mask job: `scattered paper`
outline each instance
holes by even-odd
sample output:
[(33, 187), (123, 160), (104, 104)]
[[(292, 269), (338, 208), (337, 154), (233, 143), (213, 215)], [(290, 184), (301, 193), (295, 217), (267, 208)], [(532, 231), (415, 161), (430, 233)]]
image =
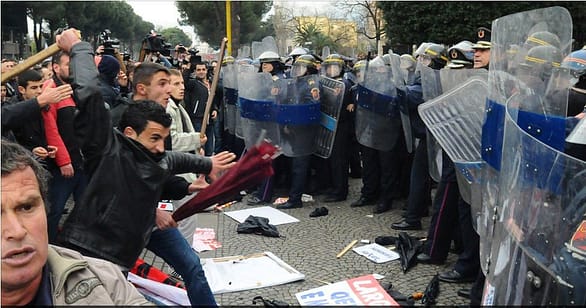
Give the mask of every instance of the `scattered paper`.
[(214, 228), (196, 228), (195, 232), (193, 236), (193, 240), (192, 247), (198, 252), (214, 250), (223, 246), (216, 240), (216, 236)]
[(373, 277), (378, 280), (384, 279), (385, 276), (383, 275), (377, 274), (375, 273), (374, 272)]
[(260, 217), (264, 217), (269, 219), (269, 223), (273, 225), (278, 225), (290, 223), (299, 222), (299, 220), (294, 217), (287, 214), (279, 210), (269, 206), (263, 206), (243, 210), (231, 211), (225, 211), (224, 214), (232, 218), (240, 223), (243, 223), (247, 217), (251, 215)]
[(295, 294), (298, 301), (301, 306), (369, 306), (383, 306), (392, 307), (399, 306), (397, 302), (383, 289), (373, 275), (369, 275), (347, 280), (301, 292)]
[(130, 272), (129, 271), (127, 279), (132, 283), (138, 288), (148, 290), (147, 294), (154, 297), (156, 296), (158, 300), (164, 299), (171, 302), (175, 305), (190, 306), (190, 303), (187, 295), (186, 290), (179, 288), (166, 284), (151, 280), (140, 277)]
[(278, 205), (283, 204), (287, 202), (289, 198), (287, 197), (280, 197), (276, 199), (273, 203), (273, 205)]
[(401, 258), (399, 254), (386, 248), (385, 247), (375, 243), (371, 244), (353, 248), (353, 251), (363, 256), (376, 263), (383, 263), (394, 260)]

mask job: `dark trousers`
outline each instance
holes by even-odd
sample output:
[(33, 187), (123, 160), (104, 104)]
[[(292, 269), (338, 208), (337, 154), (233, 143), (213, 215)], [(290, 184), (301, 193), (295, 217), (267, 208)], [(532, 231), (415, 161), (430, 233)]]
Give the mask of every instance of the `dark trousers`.
[(405, 221), (411, 224), (415, 224), (419, 223), (426, 210), (431, 204), (431, 179), (429, 175), (429, 169), (427, 149), (427, 144), (425, 140), (421, 140), (415, 150), (413, 161), (411, 168), (410, 181), (410, 188), (407, 203), (407, 210), (405, 216)]
[(480, 270), (479, 247), (479, 236), (474, 229), (473, 224), (473, 220), (470, 205), (460, 198), (458, 206), (459, 222), (459, 233), (461, 240), (462, 250), (454, 267), (457, 272), (465, 276), (472, 276)]
[(330, 195), (346, 199), (348, 192), (348, 176), (349, 156), (348, 147), (352, 133), (350, 123), (340, 123), (338, 126), (331, 155), (328, 160), (331, 174), (332, 189)]
[[(207, 138), (207, 140), (204, 146), (203, 146), (205, 154), (205, 156), (209, 156), (213, 155), (214, 147), (214, 123), (212, 120), (211, 123), (206, 126), (206, 130), (205, 134)], [(192, 123), (196, 132), (200, 132), (201, 130), (202, 123), (202, 119), (196, 119), (196, 121)]]
[(57, 168), (50, 173), (52, 173), (52, 177), (49, 183), (49, 198), (50, 210), (47, 216), (47, 221), (49, 241), (50, 243), (54, 244), (56, 240), (58, 231), (58, 226), (68, 198), (73, 194), (73, 196), (75, 203), (79, 202), (87, 185), (87, 178), (83, 170), (76, 168), (74, 171), (74, 176), (70, 178), (66, 178), (61, 175), (60, 169)]
[(399, 153), (400, 146), (396, 145), (391, 151), (381, 151), (364, 146), (361, 148), (363, 164), (363, 186), (361, 192), (363, 197), (371, 200), (378, 198), (379, 203), (386, 203), (390, 205), (393, 199), (398, 197), (399, 193), (400, 166)]
[(311, 155), (296, 157), (291, 158), (291, 186), (289, 192), (289, 202), (296, 203), (301, 202), (301, 197), (305, 189), (305, 185), (307, 181), (307, 179), (311, 157)]

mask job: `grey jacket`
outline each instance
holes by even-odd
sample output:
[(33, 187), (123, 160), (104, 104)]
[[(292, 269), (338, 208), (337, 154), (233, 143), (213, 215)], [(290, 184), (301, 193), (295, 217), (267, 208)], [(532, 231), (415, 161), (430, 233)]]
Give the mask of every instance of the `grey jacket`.
[(143, 297), (123, 275), (119, 267), (107, 261), (83, 256), (76, 251), (56, 246), (50, 245), (48, 252), (48, 263), (50, 270), (50, 278), (54, 305), (84, 305), (88, 306), (107, 305), (125, 306), (130, 305), (154, 305)]

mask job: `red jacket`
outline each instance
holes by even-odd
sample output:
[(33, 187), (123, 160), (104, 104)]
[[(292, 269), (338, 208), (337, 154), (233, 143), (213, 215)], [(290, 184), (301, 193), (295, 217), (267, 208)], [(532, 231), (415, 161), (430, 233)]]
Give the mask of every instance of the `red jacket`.
[[(55, 159), (57, 166), (61, 167), (71, 163), (72, 162), (68, 151), (59, 133), (57, 122), (57, 110), (64, 107), (75, 106), (75, 103), (71, 96), (55, 104), (51, 105), (48, 112), (42, 112), (44, 123), (46, 140), (48, 145), (56, 146), (58, 148)], [(51, 79), (44, 82), (43, 87), (56, 87), (55, 82)]]

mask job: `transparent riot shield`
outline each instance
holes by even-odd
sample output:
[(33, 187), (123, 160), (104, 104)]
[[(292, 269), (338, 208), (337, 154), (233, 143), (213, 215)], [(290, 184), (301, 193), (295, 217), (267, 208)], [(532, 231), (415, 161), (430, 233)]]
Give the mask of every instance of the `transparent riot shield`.
[[(561, 223), (554, 214), (550, 219), (540, 216), (545, 209), (555, 211), (564, 203), (556, 199), (562, 194), (565, 183), (554, 178), (566, 172), (568, 161), (560, 151), (564, 138), (564, 120), (559, 103), (548, 97), (547, 92), (555, 63), (546, 61), (538, 57), (529, 57), (531, 50), (524, 50), (526, 38), (537, 29), (555, 34), (567, 49), (559, 52), (568, 54), (572, 31), (571, 16), (565, 8), (553, 7), (508, 15), (492, 22), (492, 45), (489, 75), (489, 92), (482, 132), (481, 156), (485, 162), (481, 183), (482, 199), (482, 212), (478, 229), (481, 238), (480, 249), (481, 265), (487, 276), (484, 302), (488, 304), (543, 304), (554, 284), (543, 285), (544, 279), (539, 278), (540, 283), (532, 285), (538, 267), (542, 269), (552, 257), (542, 255), (543, 248), (538, 246), (544, 244), (533, 239), (529, 241), (523, 240), (527, 232), (522, 229), (510, 226), (522, 226), (526, 223), (510, 218), (521, 213), (534, 222), (559, 228)], [(522, 45), (517, 53), (526, 57), (507, 57), (507, 52)], [(523, 63), (508, 63), (515, 59)], [(535, 206), (546, 208), (535, 211)]]
[(229, 63), (221, 69), (223, 90), (224, 120), (224, 129), (228, 131), (230, 134), (235, 135), (236, 133), (236, 118), (239, 117), (238, 112), (237, 106), (238, 100), (238, 89), (237, 85), (238, 77), (238, 65), (234, 63)]
[(250, 58), (251, 56), (251, 50), (250, 46), (246, 45), (239, 48), (238, 53), (237, 59)]
[(481, 173), (483, 163), (480, 153), (481, 134), (485, 103), (488, 92), (487, 80), (475, 76), (454, 89), (420, 105), (418, 109), (420, 116), (428, 129), (454, 163), (457, 177), (459, 190), (462, 197), (472, 208), (473, 218), (475, 222), (480, 213), (481, 199), (480, 189)]
[(456, 69), (444, 68), (439, 71), (441, 87), (444, 93), (449, 91), (457, 87), (462, 85), (472, 77), (483, 80), (488, 81), (488, 71), (484, 69)]
[(256, 144), (263, 129), (267, 132), (265, 138), (270, 140), (276, 145), (279, 140), (279, 128), (275, 120), (273, 109), (275, 104), (275, 96), (271, 93), (275, 86), (270, 74), (244, 71), (239, 73), (238, 86), (239, 104), (242, 121), (242, 131), (245, 144), (247, 148)]
[[(562, 43), (561, 46), (568, 46), (567, 50), (558, 50), (563, 54), (569, 53), (572, 31), (572, 19), (566, 9), (559, 7), (553, 7), (508, 15), (495, 20), (492, 25), (492, 44), (489, 75), (489, 93), (485, 108), (486, 112), (482, 132), (482, 145), (481, 149), (482, 159), (486, 162), (482, 178), (482, 213), (479, 220), (478, 231), (481, 237), (480, 254), (482, 268), (488, 276), (495, 263), (496, 251), (490, 247), (498, 241), (494, 238), (500, 227), (499, 220), (501, 206), (508, 195), (501, 190), (501, 180), (512, 176), (502, 172), (501, 166), (504, 161), (508, 162), (510, 158), (503, 155), (503, 142), (506, 128), (505, 121), (505, 106), (516, 109), (514, 122), (539, 141), (558, 150), (563, 147), (564, 134), (562, 109), (554, 104), (568, 104), (563, 102), (554, 102), (546, 93), (556, 63), (544, 61), (549, 55), (542, 55), (538, 57), (529, 57), (532, 46), (525, 44), (526, 39), (537, 30), (549, 32), (557, 36)], [(517, 57), (507, 57), (512, 49), (517, 50)], [(508, 63), (512, 60), (522, 63)]]
[(369, 63), (365, 71), (364, 80), (358, 86), (356, 117), (356, 136), (359, 143), (365, 146), (382, 151), (389, 151), (395, 146), (397, 139), (403, 135), (401, 125), (399, 106), (397, 98), (397, 91), (394, 84), (388, 81), (392, 80), (392, 72), (391, 67), (383, 64), (381, 58), (379, 62), (375, 59)]
[(517, 124), (522, 112), (509, 102), (505, 115), (505, 128), (503, 144), (503, 158), (500, 171), (501, 175), (499, 183), (500, 196), (498, 211), (498, 219), (494, 228), (491, 261), (485, 285), (483, 305), (584, 305), (585, 272), (586, 266), (586, 162), (569, 156), (542, 142), (527, 132), (527, 128)]
[[(416, 72), (419, 72), (421, 77), (422, 89), (422, 93), (424, 101), (428, 101), (442, 94), (441, 80), (439, 71), (423, 65), (418, 61), (416, 68)], [(441, 178), (442, 162), (441, 155), (441, 147), (433, 135), (428, 133), (427, 136), (426, 141), (428, 145), (428, 155), (429, 173), (431, 177), (435, 182), (439, 182)]]
[[(399, 104), (400, 112), (400, 117), (402, 125), (405, 141), (406, 148), (408, 153), (412, 153), (414, 146), (414, 138), (412, 134), (412, 129), (411, 122), (408, 109), (405, 104)], [(398, 89), (402, 88), (406, 85), (405, 81), (407, 77), (404, 76), (404, 71), (401, 66), (401, 58), (399, 54), (389, 53), (390, 64), (392, 72), (392, 81)]]
[(316, 138), (321, 116), (320, 109), (320, 84), (318, 75), (310, 75), (310, 76), (288, 79), (280, 79), (275, 82), (276, 88), (276, 93), (274, 111), (274, 119), (279, 128), (279, 144), (284, 155), (291, 157), (303, 156), (312, 154), (314, 150), (314, 139)]
[(331, 154), (338, 123), (339, 116), (342, 108), (345, 90), (345, 86), (344, 82), (326, 77), (322, 77), (320, 80), (320, 100), (321, 104), (320, 109), (321, 113), (320, 122), (314, 143), (314, 154), (319, 157), (328, 158)]
[[(235, 128), (235, 134), (239, 139), (244, 139), (243, 126), (244, 121), (242, 115), (242, 109), (240, 104), (240, 100), (238, 98), (236, 105)], [(254, 65), (250, 64), (238, 64), (237, 69), (237, 85), (240, 79), (245, 79), (248, 74), (255, 73), (257, 69)], [(246, 82), (243, 83), (246, 84)]]

